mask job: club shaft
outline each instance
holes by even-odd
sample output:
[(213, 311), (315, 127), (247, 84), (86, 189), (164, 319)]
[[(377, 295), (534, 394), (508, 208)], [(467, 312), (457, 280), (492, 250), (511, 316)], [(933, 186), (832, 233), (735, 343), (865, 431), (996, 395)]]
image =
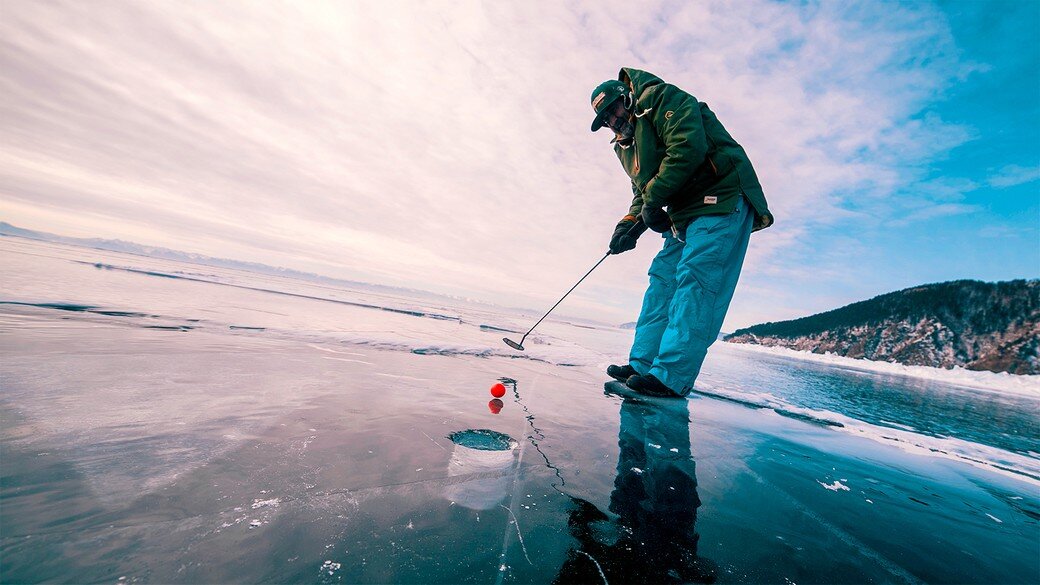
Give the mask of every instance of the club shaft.
[(608, 251), (605, 255), (560, 298), (542, 317), (531, 328), (521, 339), (520, 344), (522, 346), (525, 339), (566, 297), (604, 261), (611, 253)]

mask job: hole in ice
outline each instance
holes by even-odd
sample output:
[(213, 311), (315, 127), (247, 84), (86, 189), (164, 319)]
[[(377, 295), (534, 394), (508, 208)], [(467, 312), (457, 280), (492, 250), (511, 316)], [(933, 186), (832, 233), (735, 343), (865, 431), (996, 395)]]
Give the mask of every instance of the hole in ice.
[(514, 449), (518, 446), (518, 442), (505, 434), (495, 431), (487, 429), (471, 429), (452, 433), (448, 438), (455, 444), (477, 450), (492, 451), (502, 451)]

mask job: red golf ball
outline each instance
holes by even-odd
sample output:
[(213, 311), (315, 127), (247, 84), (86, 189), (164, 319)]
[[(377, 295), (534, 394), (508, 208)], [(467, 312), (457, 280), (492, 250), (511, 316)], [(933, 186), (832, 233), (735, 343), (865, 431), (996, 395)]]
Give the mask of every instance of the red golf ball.
[(505, 386), (501, 383), (496, 383), (490, 388), (490, 392), (495, 398), (500, 398), (504, 396), (506, 392)]
[(504, 405), (502, 401), (496, 398), (489, 401), (488, 405), (489, 409), (492, 414), (499, 414), (499, 413)]

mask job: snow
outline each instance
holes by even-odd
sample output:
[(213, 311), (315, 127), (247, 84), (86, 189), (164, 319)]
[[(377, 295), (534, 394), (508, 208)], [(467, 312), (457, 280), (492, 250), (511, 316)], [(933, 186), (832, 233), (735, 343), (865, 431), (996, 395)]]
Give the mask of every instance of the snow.
[(877, 425), (831, 411), (798, 407), (769, 393), (740, 390), (699, 382), (693, 391), (698, 394), (722, 397), (751, 406), (771, 409), (780, 414), (795, 415), (811, 421), (819, 421), (837, 431), (859, 436), (881, 443), (895, 446), (906, 452), (960, 461), (993, 472), (1040, 486), (1040, 458), (1012, 452), (991, 446), (951, 437), (935, 437), (908, 430)]
[(765, 353), (790, 358), (884, 374), (904, 376), (933, 380), (948, 384), (968, 387), (988, 391), (1012, 394), (1040, 399), (1040, 375), (1016, 375), (1003, 372), (974, 371), (959, 367), (950, 370), (924, 366), (915, 366), (853, 358), (835, 355), (830, 353), (820, 354), (777, 347), (772, 347), (750, 344), (728, 343), (726, 347), (732, 347), (754, 352)]

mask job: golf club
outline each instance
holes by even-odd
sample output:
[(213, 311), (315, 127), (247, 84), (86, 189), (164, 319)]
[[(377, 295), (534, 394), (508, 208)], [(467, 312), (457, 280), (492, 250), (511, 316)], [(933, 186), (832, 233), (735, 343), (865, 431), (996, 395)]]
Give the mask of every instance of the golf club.
[[(523, 336), (519, 343), (507, 338), (502, 339), (509, 347), (520, 351), (524, 351), (523, 343), (526, 338), (565, 298), (609, 256), (613, 253), (608, 250), (608, 252), (557, 301)], [(635, 222), (629, 229), (625, 236), (629, 236), (638, 231), (642, 223), (641, 219)]]

